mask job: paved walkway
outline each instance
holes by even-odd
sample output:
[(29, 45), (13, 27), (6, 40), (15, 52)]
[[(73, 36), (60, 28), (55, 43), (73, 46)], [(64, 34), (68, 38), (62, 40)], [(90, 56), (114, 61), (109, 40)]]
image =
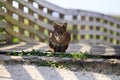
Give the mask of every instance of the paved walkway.
[(1, 63), (0, 68), (0, 80), (120, 80), (120, 76), (113, 75), (109, 75), (97, 73), (92, 72), (80, 71), (75, 71), (77, 72), (71, 71), (67, 69), (61, 68), (63, 69), (58, 68), (42, 67), (38, 67), (34, 65), (18, 65), (20, 64), (14, 65), (2, 65)]
[[(94, 72), (87, 72), (83, 70), (79, 71), (71, 71), (67, 69), (63, 68), (62, 69), (60, 68), (42, 67), (40, 65), (39, 67), (35, 65), (14, 64), (10, 63), (8, 64), (4, 64), (3, 60), (5, 59), (6, 61), (10, 59), (13, 60), (15, 59), (8, 58), (1, 56), (0, 59), (0, 80), (120, 80), (120, 75), (111, 74), (107, 74)], [(68, 47), (67, 52), (86, 52), (86, 51), (90, 53), (90, 54), (108, 55), (115, 55), (119, 56), (120, 51), (119, 46), (110, 46), (112, 47), (100, 45), (98, 46), (91, 46), (83, 44), (70, 44), (69, 49)], [(11, 45), (4, 45), (0, 46), (0, 52), (2, 52), (7, 51), (5, 52), (14, 51), (18, 51), (16, 52), (25, 51), (29, 51), (33, 49), (37, 50), (44, 51), (48, 49), (49, 49), (48, 45), (43, 43), (29, 44), (25, 43), (21, 42), (23, 43)], [(21, 58), (14, 58), (20, 60), (23, 58), (19, 57)]]

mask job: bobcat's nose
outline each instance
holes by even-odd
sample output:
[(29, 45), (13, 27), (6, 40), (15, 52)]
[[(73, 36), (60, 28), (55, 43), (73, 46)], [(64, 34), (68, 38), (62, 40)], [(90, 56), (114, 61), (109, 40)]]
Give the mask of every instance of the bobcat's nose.
[(58, 38), (57, 36), (56, 39), (59, 43), (60, 39), (59, 36)]

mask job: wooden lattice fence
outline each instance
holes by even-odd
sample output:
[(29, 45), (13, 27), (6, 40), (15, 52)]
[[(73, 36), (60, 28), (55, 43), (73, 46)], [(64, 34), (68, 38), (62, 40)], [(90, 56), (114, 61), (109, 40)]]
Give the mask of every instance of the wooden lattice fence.
[(10, 34), (12, 39), (17, 38), (19, 42), (20, 41), (32, 42), (39, 41), (45, 42), (48, 41), (48, 37), (49, 31), (53, 30), (52, 22), (62, 23), (66, 22), (68, 23), (68, 27), (67, 29), (71, 34), (72, 39), (71, 42), (78, 43), (98, 44), (115, 45), (120, 45), (120, 21), (116, 19), (113, 17), (107, 15), (94, 12), (86, 11), (82, 10), (68, 9), (64, 9), (60, 7), (54, 5), (44, 0), (0, 0), (1, 5), (2, 4), (6, 11), (5, 19), (7, 23), (7, 25), (6, 32)]

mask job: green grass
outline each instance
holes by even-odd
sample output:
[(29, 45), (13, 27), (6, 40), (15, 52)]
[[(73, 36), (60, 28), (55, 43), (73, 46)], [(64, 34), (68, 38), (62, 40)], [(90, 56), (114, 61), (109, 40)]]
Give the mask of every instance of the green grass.
[[(63, 67), (68, 69), (72, 69), (71, 68), (73, 64), (74, 63), (68, 62), (70, 61), (65, 61), (62, 63), (63, 62), (58, 62), (46, 61), (39, 61), (38, 66), (48, 66), (46, 67), (50, 66), (49, 67), (59, 68), (63, 68)], [(80, 66), (75, 66), (78, 68)]]
[(45, 61), (39, 61), (38, 66), (44, 66), (55, 67), (56, 68), (61, 66), (62, 65), (57, 62)]
[(86, 53), (88, 52), (84, 53), (80, 52), (76, 53), (67, 53), (59, 52), (55, 53), (51, 52), (45, 52), (37, 51), (33, 49), (32, 51), (28, 52), (24, 52), (24, 51), (20, 53), (15, 52), (9, 53), (9, 55), (20, 56), (32, 56), (30, 55), (37, 56), (41, 56), (54, 57), (66, 58), (70, 58), (81, 59), (94, 58), (99, 58), (99, 56), (93, 56)]

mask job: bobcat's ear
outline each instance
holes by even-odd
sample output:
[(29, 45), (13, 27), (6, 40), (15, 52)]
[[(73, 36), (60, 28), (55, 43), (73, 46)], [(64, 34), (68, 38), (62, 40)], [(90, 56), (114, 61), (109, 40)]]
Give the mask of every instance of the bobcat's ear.
[(55, 30), (57, 30), (58, 24), (57, 23), (53, 23), (54, 29)]
[(65, 31), (67, 27), (67, 23), (64, 23), (63, 26), (63, 27)]

